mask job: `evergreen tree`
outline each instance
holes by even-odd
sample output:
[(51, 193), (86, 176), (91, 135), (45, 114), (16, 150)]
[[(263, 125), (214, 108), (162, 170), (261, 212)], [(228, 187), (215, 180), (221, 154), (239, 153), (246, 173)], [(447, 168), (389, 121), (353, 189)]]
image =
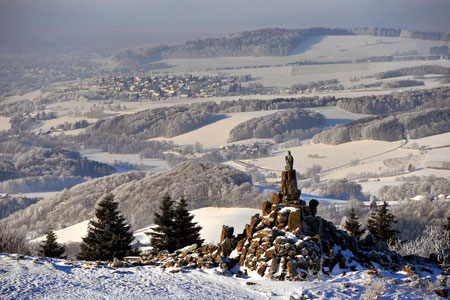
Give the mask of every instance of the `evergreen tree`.
[(174, 223), (175, 212), (173, 206), (173, 202), (167, 193), (163, 198), (161, 203), (159, 209), (161, 213), (154, 212), (154, 222), (156, 226), (155, 228), (152, 228), (152, 232), (145, 233), (150, 236), (150, 244), (156, 251), (167, 250), (170, 252), (174, 252), (177, 248), (177, 243), (175, 235), (175, 221)]
[(89, 224), (87, 236), (83, 238), (83, 242), (81, 245), (81, 251), (77, 257), (78, 259), (89, 260), (103, 260), (101, 261), (111, 260), (114, 258), (121, 259), (125, 256), (133, 253), (131, 245), (134, 238), (129, 225), (125, 223), (125, 218), (121, 216), (118, 210), (118, 203), (114, 201), (114, 197), (110, 192), (99, 202), (95, 212), (95, 218), (91, 219)]
[(392, 229), (392, 224), (397, 222), (387, 208), (387, 204), (385, 201), (382, 206), (372, 213), (368, 221), (367, 229), (373, 234), (376, 242), (383, 241), (387, 241), (395, 236), (399, 231), (393, 228)]
[(174, 218), (175, 225), (175, 229), (174, 234), (176, 238), (177, 245), (177, 249), (194, 244), (201, 246), (204, 240), (200, 238), (200, 232), (203, 227), (196, 225), (198, 224), (192, 221), (194, 216), (190, 214), (188, 210), (187, 205), (186, 199), (182, 196), (176, 206), (174, 213), (175, 219)]
[(46, 241), (41, 244), (40, 247), (39, 251), (39, 255), (44, 257), (65, 258), (67, 257), (63, 256), (62, 256), (65, 251), (65, 246), (61, 245), (56, 242), (57, 237), (52, 228), (50, 225), (47, 232)]
[(344, 228), (349, 232), (350, 236), (354, 237), (358, 239), (361, 237), (361, 236), (365, 231), (361, 226), (359, 222), (358, 221), (358, 217), (356, 217), (355, 210), (354, 208), (351, 208), (351, 210), (349, 213), (349, 218), (345, 223), (345, 224)]

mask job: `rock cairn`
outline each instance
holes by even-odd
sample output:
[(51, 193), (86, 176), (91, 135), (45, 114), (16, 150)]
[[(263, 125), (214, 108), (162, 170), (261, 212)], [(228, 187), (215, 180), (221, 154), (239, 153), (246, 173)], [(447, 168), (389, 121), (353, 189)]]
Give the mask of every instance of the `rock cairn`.
[(399, 271), (409, 260), (394, 252), (387, 250), (386, 245), (382, 243), (375, 244), (371, 233), (361, 242), (349, 236), (347, 232), (336, 228), (334, 224), (316, 215), (319, 202), (313, 198), (308, 204), (300, 198), (301, 192), (297, 187), (296, 172), (293, 168), (293, 159), (289, 152), (286, 158), (286, 168), (281, 175), (281, 186), (279, 191), (273, 194), (271, 200), (262, 203), (262, 212), (253, 216), (242, 233), (234, 235), (234, 228), (223, 225), (219, 244), (200, 247), (194, 245), (178, 250), (173, 253), (166, 251), (152, 254), (138, 263), (159, 266), (165, 268), (170, 268), (170, 272), (177, 272), (187, 268), (207, 268), (220, 267), (221, 272), (226, 275), (233, 274), (238, 277), (250, 272), (257, 272), (259, 275), (279, 280), (308, 280), (319, 273), (330, 274), (337, 265), (343, 271), (356, 271), (359, 266), (370, 270), (374, 269), (373, 261), (378, 266), (388, 269)]
[(338, 262), (343, 268), (346, 260), (341, 251), (334, 253), (334, 245), (340, 245), (339, 249), (348, 249), (347, 244), (356, 247), (355, 240), (342, 231), (336, 229), (334, 224), (316, 216), (318, 201), (313, 198), (307, 206), (305, 201), (300, 199), (301, 192), (297, 187), (296, 172), (292, 167), (293, 159), (289, 152), (286, 158), (286, 169), (282, 172), (281, 181), (281, 187), (278, 193), (273, 193), (271, 201), (267, 201), (262, 204), (262, 214), (254, 215), (242, 234), (234, 236), (232, 227), (223, 226), (220, 243), (217, 251), (218, 255), (223, 256), (232, 270), (237, 263), (239, 268), (257, 272), (261, 276), (266, 276), (282, 280), (306, 280), (311, 273), (315, 274), (322, 269), (326, 272), (331, 270)]

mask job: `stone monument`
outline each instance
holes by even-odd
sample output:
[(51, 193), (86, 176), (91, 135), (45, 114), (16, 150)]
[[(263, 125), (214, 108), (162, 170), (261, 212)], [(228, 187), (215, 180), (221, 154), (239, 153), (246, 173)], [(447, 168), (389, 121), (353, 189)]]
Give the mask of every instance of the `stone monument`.
[(281, 180), (281, 187), (279, 193), (274, 193), (272, 197), (272, 202), (276, 204), (280, 203), (286, 206), (291, 206), (298, 207), (307, 205), (303, 200), (300, 199), (301, 192), (298, 188), (297, 184), (296, 171), (293, 167), (294, 159), (292, 156), (289, 150), (285, 158), (286, 164), (285, 169), (282, 173)]

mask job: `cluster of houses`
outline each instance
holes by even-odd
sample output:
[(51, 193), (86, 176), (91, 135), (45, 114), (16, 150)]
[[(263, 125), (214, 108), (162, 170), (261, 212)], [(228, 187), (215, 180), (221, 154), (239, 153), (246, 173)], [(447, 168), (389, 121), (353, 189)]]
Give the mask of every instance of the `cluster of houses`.
[(182, 98), (195, 97), (207, 97), (221, 95), (240, 87), (241, 83), (251, 80), (251, 75), (237, 76), (211, 75), (200, 76), (186, 75), (167, 75), (165, 76), (158, 76), (140, 77), (136, 76), (128, 77), (122, 77), (98, 78), (91, 82), (90, 90), (94, 90), (108, 94), (118, 94), (131, 96), (137, 99), (162, 99), (170, 97), (178, 97)]
[(410, 202), (427, 201), (439, 200), (443, 200), (450, 201), (450, 195), (444, 194), (440, 194), (437, 196), (432, 196), (418, 195), (409, 199)]

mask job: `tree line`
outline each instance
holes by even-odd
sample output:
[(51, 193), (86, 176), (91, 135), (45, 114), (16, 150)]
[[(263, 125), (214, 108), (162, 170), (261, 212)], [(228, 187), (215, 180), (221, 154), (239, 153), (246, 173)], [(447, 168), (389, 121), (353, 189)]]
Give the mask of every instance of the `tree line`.
[(313, 137), (313, 143), (322, 143), (336, 145), (352, 141), (365, 140), (372, 140), (395, 141), (403, 139), (407, 137), (414, 139), (444, 133), (450, 131), (450, 108), (443, 108), (441, 109), (426, 109), (403, 113), (390, 115), (383, 115), (358, 119), (346, 124), (338, 125), (330, 129), (324, 130)]
[(404, 112), (418, 108), (441, 108), (449, 106), (450, 92), (450, 87), (440, 87), (433, 89), (408, 91), (400, 92), (401, 93), (396, 92), (385, 95), (364, 96), (360, 97), (339, 99), (336, 105), (340, 108), (353, 113), (372, 114), (376, 115), (401, 112)]
[(419, 77), (423, 76), (427, 74), (437, 74), (446, 76), (450, 74), (450, 68), (437, 65), (424, 65), (422, 66), (418, 66), (402, 68), (394, 70), (379, 73), (375, 75), (375, 79), (382, 79), (399, 77), (406, 76), (412, 76)]

